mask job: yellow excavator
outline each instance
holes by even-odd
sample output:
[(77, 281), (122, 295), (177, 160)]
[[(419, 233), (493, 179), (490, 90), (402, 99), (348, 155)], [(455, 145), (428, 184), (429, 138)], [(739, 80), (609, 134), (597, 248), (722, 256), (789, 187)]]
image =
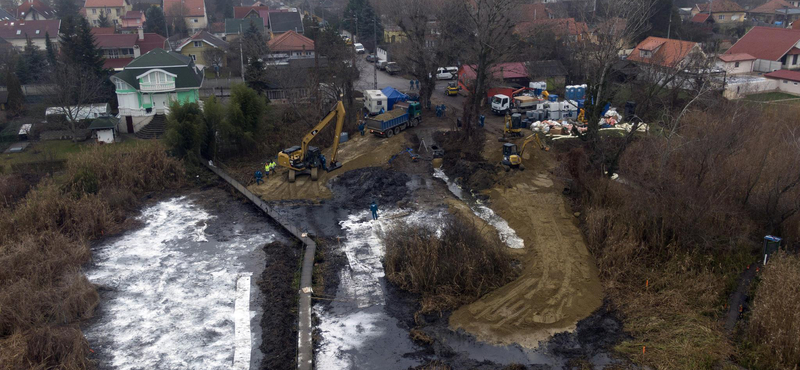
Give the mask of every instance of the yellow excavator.
[[(340, 99), (333, 109), (309, 132), (304, 137), (300, 146), (293, 146), (282, 151), (278, 155), (278, 160), (277, 164), (288, 169), (288, 178), (289, 182), (294, 182), (297, 175), (309, 174), (314, 182), (318, 179), (320, 167), (330, 172), (341, 167), (341, 165), (336, 159), (338, 151), (339, 140), (342, 130), (345, 117), (345, 110), (342, 102)], [(336, 120), (335, 131), (332, 154), (329, 163), (325, 163), (321, 151), (318, 147), (309, 146), (310, 142), (335, 118)]]
[(549, 147), (546, 146), (539, 137), (537, 133), (527, 136), (519, 149), (515, 143), (507, 143), (503, 144), (503, 156), (502, 165), (507, 171), (511, 168), (518, 168), (524, 171), (524, 167), (522, 164), (522, 156), (528, 144), (535, 142), (541, 150), (549, 151)]

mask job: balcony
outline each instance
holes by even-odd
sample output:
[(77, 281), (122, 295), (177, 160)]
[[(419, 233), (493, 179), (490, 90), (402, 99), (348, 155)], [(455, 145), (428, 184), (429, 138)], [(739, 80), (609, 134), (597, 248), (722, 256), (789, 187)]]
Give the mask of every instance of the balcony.
[(170, 81), (168, 82), (144, 83), (140, 83), (140, 92), (167, 92), (175, 90), (175, 81)]

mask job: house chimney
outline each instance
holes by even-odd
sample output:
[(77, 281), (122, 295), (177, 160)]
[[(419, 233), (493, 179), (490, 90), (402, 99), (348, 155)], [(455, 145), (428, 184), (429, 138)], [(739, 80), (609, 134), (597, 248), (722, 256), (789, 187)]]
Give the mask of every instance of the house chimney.
[(143, 28), (141, 27), (139, 27), (137, 31), (138, 31), (138, 40), (140, 40), (140, 41), (144, 39), (144, 35)]

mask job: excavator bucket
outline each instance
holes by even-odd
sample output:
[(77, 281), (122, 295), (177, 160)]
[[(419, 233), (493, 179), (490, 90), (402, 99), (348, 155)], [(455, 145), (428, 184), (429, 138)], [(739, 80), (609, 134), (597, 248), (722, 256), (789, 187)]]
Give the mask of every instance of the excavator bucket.
[(327, 168), (327, 172), (331, 172), (342, 167), (342, 166), (341, 162), (337, 161), (329, 164), (328, 164)]

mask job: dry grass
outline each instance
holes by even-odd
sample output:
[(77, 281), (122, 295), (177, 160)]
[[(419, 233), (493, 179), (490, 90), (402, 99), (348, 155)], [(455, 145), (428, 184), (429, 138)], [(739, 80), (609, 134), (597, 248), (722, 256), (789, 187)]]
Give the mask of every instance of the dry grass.
[(756, 368), (771, 369), (788, 369), (800, 367), (800, 258), (796, 255), (776, 254), (764, 269), (760, 282), (756, 290), (751, 317), (746, 332), (747, 338), (754, 346), (754, 350), (750, 360), (752, 366)]
[(421, 295), (421, 312), (430, 312), (451, 309), (473, 301), (485, 294), (513, 280), (518, 271), (505, 247), (499, 239), (487, 239), (473, 223), (458, 216), (446, 220), (439, 232), (431, 228), (417, 225), (401, 224), (387, 231), (384, 237), (386, 246), (385, 265), (387, 279), (402, 289)]
[(734, 103), (722, 103), (718, 107), (689, 113), (676, 134), (668, 139), (649, 137), (638, 139), (621, 156), (620, 181), (598, 178), (590, 165), (588, 150), (574, 147), (564, 158), (564, 171), (574, 181), (573, 192), (584, 216), (583, 226), (591, 251), (595, 256), (609, 297), (624, 319), (625, 329), (635, 337), (616, 348), (638, 364), (658, 369), (706, 369), (720, 366), (737, 351), (722, 328), (721, 319), (728, 294), (739, 273), (748, 264), (755, 261), (760, 238), (771, 232), (793, 240), (798, 229), (796, 212), (800, 203), (800, 148), (795, 141), (791, 115), (777, 115)]
[(162, 145), (150, 143), (142, 146), (117, 148), (113, 146), (90, 149), (70, 156), (65, 174), (57, 179), (49, 178), (41, 182), (12, 209), (0, 214), (0, 267), (0, 337), (0, 369), (81, 369), (94, 367), (88, 359), (88, 345), (78, 326), (80, 321), (90, 318), (98, 302), (98, 294), (82, 273), (81, 266), (90, 260), (89, 240), (121, 230), (121, 224), (125, 219), (125, 211), (133, 207), (142, 193), (180, 186), (183, 175), (181, 163), (165, 156)]

